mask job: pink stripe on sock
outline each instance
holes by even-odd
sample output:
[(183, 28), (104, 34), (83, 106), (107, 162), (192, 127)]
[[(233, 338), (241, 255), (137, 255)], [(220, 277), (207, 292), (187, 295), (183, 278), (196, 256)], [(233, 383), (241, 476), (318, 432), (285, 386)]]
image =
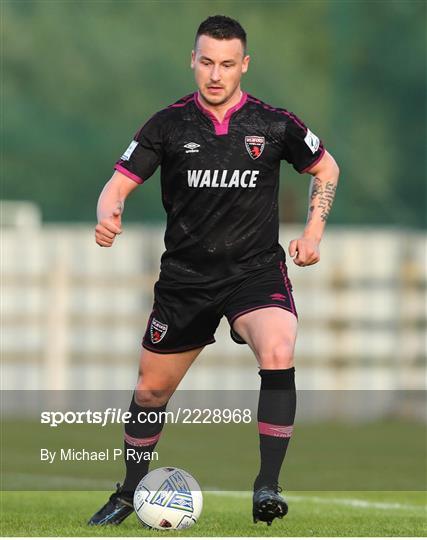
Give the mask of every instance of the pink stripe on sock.
[(124, 436), (124, 441), (133, 446), (139, 447), (144, 446), (149, 446), (156, 443), (159, 439), (161, 434), (161, 432), (151, 437), (145, 438), (138, 438), (132, 437), (129, 435), (125, 433)]
[(285, 426), (271, 424), (263, 422), (258, 422), (258, 428), (260, 434), (283, 438), (291, 438), (293, 431), (293, 425), (289, 425)]

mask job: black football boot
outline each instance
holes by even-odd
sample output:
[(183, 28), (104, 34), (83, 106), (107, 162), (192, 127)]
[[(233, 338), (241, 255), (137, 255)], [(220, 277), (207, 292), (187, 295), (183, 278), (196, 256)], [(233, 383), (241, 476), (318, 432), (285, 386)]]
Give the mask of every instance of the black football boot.
[(106, 504), (90, 518), (87, 525), (95, 526), (114, 525), (118, 525), (134, 511), (133, 502), (133, 497), (132, 493), (123, 492), (122, 487), (118, 483), (116, 492), (112, 494)]
[(254, 523), (261, 521), (267, 522), (267, 525), (271, 525), (272, 521), (276, 518), (282, 519), (288, 512), (288, 506), (283, 497), (279, 494), (282, 490), (279, 486), (274, 485), (272, 486), (262, 486), (254, 492), (253, 499), (253, 517)]

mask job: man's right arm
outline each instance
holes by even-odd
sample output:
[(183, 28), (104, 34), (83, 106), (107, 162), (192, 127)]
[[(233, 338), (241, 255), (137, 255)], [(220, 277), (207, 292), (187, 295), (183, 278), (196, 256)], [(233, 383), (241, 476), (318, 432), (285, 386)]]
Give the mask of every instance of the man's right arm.
[(127, 197), (139, 184), (116, 170), (111, 179), (107, 182), (102, 191), (99, 198), (97, 208), (97, 215), (98, 223), (95, 228), (95, 235), (96, 243), (103, 247), (111, 247), (117, 234), (121, 234), (122, 230), (121, 225), (121, 217), (124, 207), (124, 203)]

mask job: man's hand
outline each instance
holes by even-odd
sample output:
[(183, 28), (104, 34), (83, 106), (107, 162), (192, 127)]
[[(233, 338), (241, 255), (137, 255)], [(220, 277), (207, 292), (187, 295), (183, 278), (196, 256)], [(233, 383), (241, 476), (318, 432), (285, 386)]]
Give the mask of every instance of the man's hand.
[(289, 245), (289, 253), (296, 265), (303, 267), (315, 264), (320, 261), (320, 253), (319, 246), (328, 216), (333, 203), (339, 175), (339, 169), (333, 157), (326, 150), (320, 161), (311, 168), (308, 172), (313, 175), (310, 186), (309, 195), (309, 204), (307, 220), (302, 237), (292, 240)]
[(302, 238), (295, 239), (290, 242), (288, 250), (291, 257), (292, 257), (295, 264), (302, 267), (312, 265), (317, 263), (320, 259), (319, 241), (313, 238), (305, 237), (300, 237)]
[(122, 231), (121, 227), (121, 223), (122, 205), (119, 201), (113, 211), (111, 216), (106, 218), (101, 219), (95, 228), (95, 236), (97, 244), (103, 247), (111, 247), (115, 239), (116, 235), (121, 234)]

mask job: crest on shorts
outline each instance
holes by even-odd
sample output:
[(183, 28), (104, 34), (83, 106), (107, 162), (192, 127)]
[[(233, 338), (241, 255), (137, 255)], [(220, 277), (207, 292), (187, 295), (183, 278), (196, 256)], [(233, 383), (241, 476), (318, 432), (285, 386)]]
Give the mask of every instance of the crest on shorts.
[(245, 145), (248, 152), (252, 159), (258, 159), (261, 155), (264, 149), (265, 145), (265, 137), (257, 136), (245, 136)]
[(153, 317), (150, 327), (150, 335), (152, 343), (155, 344), (159, 343), (164, 337), (166, 334), (168, 329), (168, 325), (164, 323), (162, 323)]

